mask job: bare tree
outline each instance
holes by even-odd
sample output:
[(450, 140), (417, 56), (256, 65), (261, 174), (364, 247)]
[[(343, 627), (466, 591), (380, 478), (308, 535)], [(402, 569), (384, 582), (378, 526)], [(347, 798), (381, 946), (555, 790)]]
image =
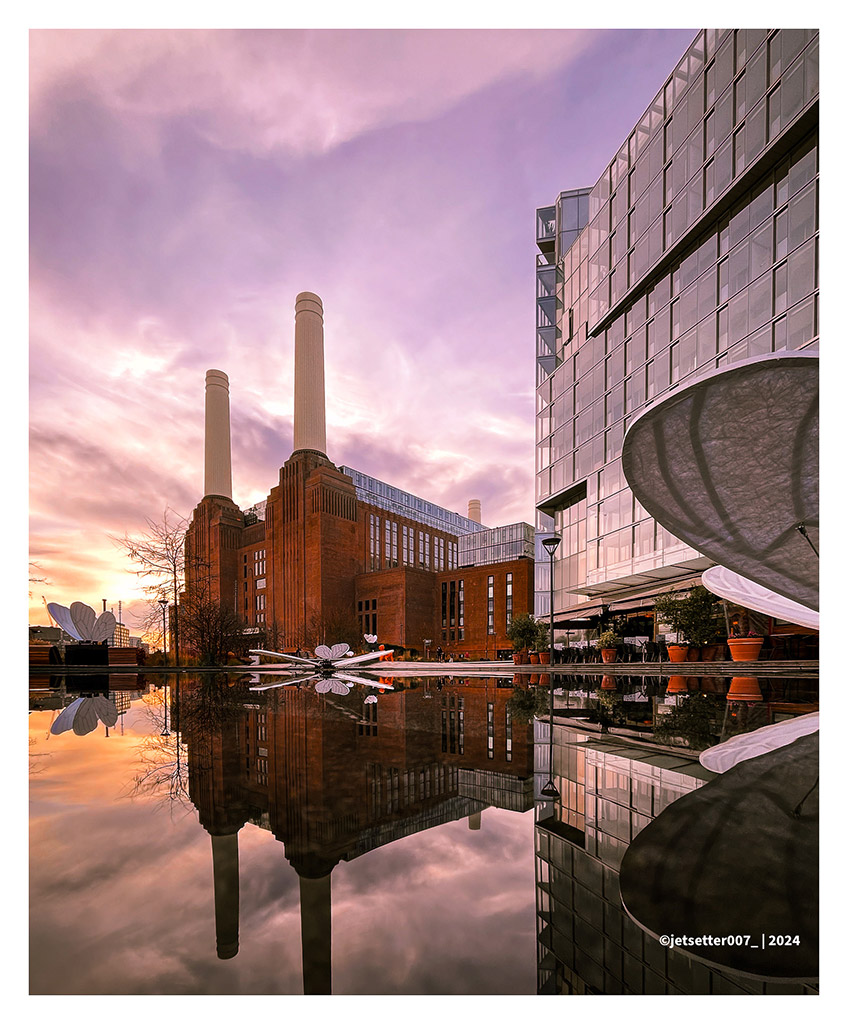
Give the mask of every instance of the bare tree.
[(179, 611), (179, 622), (185, 648), (193, 654), (203, 665), (224, 665), (230, 653), (240, 656), (246, 655), (252, 640), (246, 633), (244, 621), (234, 612), (212, 597), (208, 587), (195, 585), (185, 595)]
[[(41, 584), (47, 586), (52, 585), (52, 581), (42, 576), (33, 574), (41, 571), (41, 567), (37, 562), (31, 561), (29, 563), (29, 584)], [(30, 589), (29, 593), (29, 597), (32, 597), (32, 592)]]
[(327, 609), (322, 617), (313, 616), (306, 630), (306, 637), (309, 646), (313, 648), (319, 644), (347, 643), (352, 650), (357, 650), (361, 646), (362, 640), (358, 618), (353, 609), (337, 604)]
[(166, 506), (159, 521), (146, 518), (147, 530), (138, 536), (129, 536), (126, 532), (122, 538), (111, 538), (137, 567), (131, 570), (136, 576), (147, 581), (143, 589), (156, 601), (164, 599), (170, 602), (174, 610), (173, 619), (173, 648), (179, 657), (179, 595), (183, 585), (185, 573), (185, 539), (187, 519)]

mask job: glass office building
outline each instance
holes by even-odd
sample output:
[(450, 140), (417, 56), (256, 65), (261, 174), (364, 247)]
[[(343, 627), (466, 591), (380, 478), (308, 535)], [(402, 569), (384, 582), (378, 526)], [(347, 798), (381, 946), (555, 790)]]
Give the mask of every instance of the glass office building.
[[(816, 986), (785, 981), (762, 982), (703, 962), (666, 947), (634, 923), (622, 905), (618, 871), (630, 842), (668, 806), (715, 778), (690, 751), (671, 752), (555, 723), (552, 744), (549, 723), (537, 720), (534, 726), (536, 812), (535, 835), (538, 993), (542, 994), (754, 995), (816, 994)], [(540, 789), (551, 776), (562, 798), (554, 804), (546, 803)]]
[[(818, 32), (804, 29), (701, 30), (592, 189), (561, 193), (554, 205), (536, 211), (537, 328), (536, 526), (541, 534), (554, 529), (564, 537), (555, 561), (554, 610), (560, 620), (644, 606), (657, 592), (695, 580), (710, 563), (648, 517), (625, 484), (620, 459), (623, 437), (631, 422), (652, 403), (708, 371), (766, 353), (818, 345)], [(537, 596), (548, 590), (546, 558), (537, 560)]]
[(458, 559), (460, 567), (481, 565), (511, 561), (520, 558), (534, 559), (534, 543), (535, 529), (527, 523), (517, 523), (494, 528), (481, 530), (458, 537)]

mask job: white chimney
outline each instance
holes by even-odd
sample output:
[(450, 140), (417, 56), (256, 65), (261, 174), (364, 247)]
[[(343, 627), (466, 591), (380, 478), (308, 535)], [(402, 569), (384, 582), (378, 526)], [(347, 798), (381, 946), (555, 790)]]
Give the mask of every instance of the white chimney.
[(295, 314), (295, 362), (293, 452), (304, 450), (316, 451), (326, 456), (325, 392), (324, 375), (323, 309), (321, 298), (312, 292), (302, 292), (296, 297)]
[(477, 523), (482, 525), (481, 510), (481, 501), (478, 499), (470, 499), (468, 503), (468, 513), (467, 518)]
[(205, 412), (205, 469), (204, 496), (215, 495), (232, 499), (232, 483), (228, 376), (220, 370), (210, 369), (206, 375)]

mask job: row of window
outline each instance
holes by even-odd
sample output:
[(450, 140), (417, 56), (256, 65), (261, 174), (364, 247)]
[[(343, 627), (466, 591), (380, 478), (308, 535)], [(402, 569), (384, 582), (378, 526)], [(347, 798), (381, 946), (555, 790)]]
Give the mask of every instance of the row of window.
[[(266, 574), (266, 554), (265, 549), (258, 549), (253, 551), (252, 568), (252, 573), (254, 578), (264, 578)], [(245, 579), (249, 577), (249, 571), (248, 554), (243, 554), (243, 575)]]
[(367, 564), (369, 571), (405, 566), (410, 566), (439, 571), (456, 569), (458, 565), (458, 547), (456, 541), (373, 514), (369, 515), (368, 557)]
[[(766, 30), (721, 31), (714, 40), (718, 51), (710, 55), (709, 32), (700, 34), (678, 68), (699, 68), (678, 76), (677, 70), (590, 194), (588, 217), (592, 219), (569, 250), (560, 247), (566, 285), (560, 303), (570, 313), (558, 323), (553, 304), (553, 271), (550, 254), (542, 254), (537, 262), (537, 348), (539, 384), (556, 368), (555, 350), (575, 335), (585, 341), (589, 329), (639, 281), (706, 210), (818, 93), (818, 39), (813, 30), (779, 30), (766, 39)], [(666, 95), (673, 82), (686, 81), (683, 92)], [(568, 198), (561, 199), (563, 217)]]
[(715, 57), (697, 77), (672, 114), (668, 109), (663, 126), (627, 173), (628, 159), (613, 161), (620, 175), (609, 200), (600, 202), (600, 192), (589, 206), (600, 205), (586, 233), (588, 255), (587, 286), (593, 299), (588, 316), (589, 327), (634, 284), (728, 186), (796, 116), (818, 92), (817, 39), (802, 59), (795, 60), (816, 33), (799, 30), (781, 30), (766, 41), (764, 29), (741, 43), (731, 34), (722, 41)]
[(627, 425), (645, 404), (695, 371), (773, 351), (802, 348), (817, 336), (816, 145), (803, 142), (774, 172), (763, 179), (711, 233), (698, 240), (678, 265), (595, 339), (586, 339), (538, 391), (537, 436), (554, 431), (537, 449), (538, 495), (543, 498), (592, 473), (598, 466), (618, 458)]

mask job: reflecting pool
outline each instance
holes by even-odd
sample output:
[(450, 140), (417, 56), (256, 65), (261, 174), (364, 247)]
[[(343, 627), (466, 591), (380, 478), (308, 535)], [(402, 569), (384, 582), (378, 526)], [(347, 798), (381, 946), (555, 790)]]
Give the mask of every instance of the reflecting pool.
[[(259, 673), (51, 676), (30, 680), (31, 869), (30, 980), (32, 994), (443, 994), (812, 992), (813, 983), (753, 980), (664, 949), (632, 921), (621, 905), (617, 872), (628, 845), (661, 810), (715, 777), (698, 763), (697, 752), (729, 736), (818, 706), (816, 680), (759, 679), (759, 699), (735, 700), (730, 678), (686, 679), (685, 692), (665, 677), (556, 677), (554, 733), (549, 727), (549, 677), (368, 676), (319, 681)], [(553, 780), (557, 796), (542, 796)]]

